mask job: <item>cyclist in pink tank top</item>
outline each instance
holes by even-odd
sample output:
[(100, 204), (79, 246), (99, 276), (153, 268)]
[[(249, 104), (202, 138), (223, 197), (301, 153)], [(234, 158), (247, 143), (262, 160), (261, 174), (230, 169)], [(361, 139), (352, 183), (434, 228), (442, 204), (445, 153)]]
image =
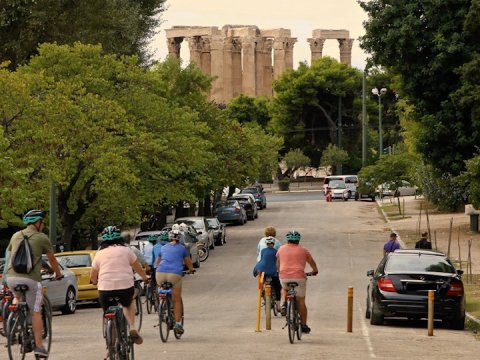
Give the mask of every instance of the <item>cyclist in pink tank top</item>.
[(297, 282), (298, 286), (296, 287), (297, 299), (301, 321), (302, 328), (302, 332), (307, 334), (311, 331), (307, 324), (307, 309), (305, 301), (306, 293), (306, 281), (305, 266), (308, 263), (312, 269), (312, 275), (318, 274), (317, 266), (309, 251), (305, 248), (299, 245), (300, 235), (297, 231), (293, 230), (288, 232), (286, 236), (287, 244), (281, 246), (277, 252), (277, 268), (279, 271), (279, 276), (282, 287), (282, 298), (283, 304), (281, 312), (282, 316), (286, 316), (285, 298), (288, 282)]

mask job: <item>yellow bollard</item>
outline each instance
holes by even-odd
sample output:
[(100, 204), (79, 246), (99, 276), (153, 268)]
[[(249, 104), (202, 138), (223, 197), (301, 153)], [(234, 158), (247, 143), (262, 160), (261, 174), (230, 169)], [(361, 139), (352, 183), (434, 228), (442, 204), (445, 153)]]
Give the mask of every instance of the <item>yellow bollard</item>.
[(262, 271), (261, 275), (258, 276), (258, 288), (257, 315), (257, 321), (256, 332), (260, 332), (260, 322), (261, 306), (262, 292), (264, 276), (264, 274)]
[(347, 332), (352, 332), (353, 316), (353, 287), (350, 286), (348, 289), (348, 301), (347, 320)]
[(271, 307), (272, 303), (271, 296), (271, 286), (268, 282), (265, 286), (265, 301), (266, 321), (266, 330), (271, 330)]
[(428, 293), (428, 336), (433, 336), (433, 332), (434, 314), (434, 290), (429, 290)]

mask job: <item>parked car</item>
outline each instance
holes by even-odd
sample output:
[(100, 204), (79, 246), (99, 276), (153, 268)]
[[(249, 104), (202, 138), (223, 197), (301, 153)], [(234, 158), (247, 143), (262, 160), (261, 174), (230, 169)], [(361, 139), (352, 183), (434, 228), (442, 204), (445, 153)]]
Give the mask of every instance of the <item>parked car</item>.
[(197, 233), (197, 237), (198, 241), (203, 243), (207, 245), (210, 249), (214, 249), (215, 246), (213, 236), (213, 231), (208, 229), (208, 223), (206, 217), (200, 216), (193, 216), (191, 217), (184, 217), (176, 219), (175, 223), (179, 224), (184, 223), (187, 225), (192, 225), (195, 229)]
[(267, 207), (267, 203), (265, 194), (261, 189), (260, 187), (248, 187), (243, 189), (239, 192), (242, 194), (247, 194), (245, 193), (252, 194), (254, 197), (255, 201), (257, 204), (258, 209), (263, 209)]
[(78, 294), (77, 299), (80, 301), (98, 301), (99, 295), (97, 285), (90, 284), (90, 276), (92, 268), (92, 263), (97, 251), (95, 250), (81, 250), (77, 251), (54, 253), (58, 261), (63, 267), (67, 268), (75, 273), (77, 279), (78, 289)]
[(247, 216), (248, 220), (253, 220), (258, 217), (258, 211), (257, 204), (253, 195), (249, 193), (242, 193), (238, 194), (235, 194), (229, 198), (231, 199), (235, 199), (239, 201), (240, 205), (242, 205), (245, 209)]
[(375, 271), (371, 270), (366, 273), (371, 278), (367, 290), (366, 318), (374, 325), (382, 325), (385, 317), (406, 317), (410, 319), (426, 318), (428, 314), (428, 290), (435, 290), (434, 307), (434, 318), (446, 322), (449, 327), (455, 329), (463, 329), (465, 320), (465, 297), (463, 283), (461, 277), (463, 270), (457, 270), (445, 254), (431, 251), (415, 249), (416, 250), (397, 250), (383, 258)]
[(234, 199), (223, 201), (218, 202), (215, 207), (215, 214), (217, 218), (220, 222), (227, 223), (231, 222), (242, 225), (247, 222), (247, 217), (245, 208), (240, 204), (238, 200)]
[(375, 187), (369, 182), (364, 182), (366, 183), (360, 183), (360, 184), (357, 189), (355, 200), (366, 198), (370, 198), (372, 202), (375, 201), (377, 194)]
[[(200, 259), (197, 246), (198, 241), (198, 234), (193, 226), (187, 224), (188, 232), (185, 237), (185, 242), (184, 244), (189, 251), (192, 262), (194, 268), (200, 268)], [(171, 231), (171, 226), (165, 226), (162, 231)], [(156, 231), (158, 234), (160, 231)]]
[(220, 222), (217, 217), (210, 217), (212, 218), (207, 218), (208, 224), (210, 229), (212, 229), (214, 237), (215, 245), (218, 246), (223, 246), (226, 242), (226, 229), (225, 225)]
[(394, 197), (403, 196), (411, 196), (416, 194), (418, 189), (416, 186), (412, 186), (408, 181), (402, 180), (400, 182), (400, 186), (396, 186), (396, 184), (386, 183), (379, 185), (376, 190), (382, 196), (396, 196)]
[(47, 256), (42, 256), (42, 284), (45, 289), (48, 298), (52, 306), (53, 310), (60, 310), (64, 314), (72, 314), (76, 312), (78, 290), (76, 274), (72, 271), (59, 264), (61, 272), (63, 277), (59, 280), (55, 280), (54, 271), (49, 262)]
[(344, 181), (340, 180), (336, 180), (334, 181), (330, 181), (326, 190), (331, 192), (332, 200), (337, 199), (341, 199), (345, 201), (349, 200), (349, 191)]
[(324, 195), (326, 195), (327, 188), (329, 185), (330, 181), (337, 181), (339, 180), (344, 182), (346, 186), (346, 187), (349, 191), (349, 198), (354, 198), (356, 197), (356, 193), (359, 181), (357, 175), (332, 175), (330, 176), (326, 176), (324, 179), (323, 187)]

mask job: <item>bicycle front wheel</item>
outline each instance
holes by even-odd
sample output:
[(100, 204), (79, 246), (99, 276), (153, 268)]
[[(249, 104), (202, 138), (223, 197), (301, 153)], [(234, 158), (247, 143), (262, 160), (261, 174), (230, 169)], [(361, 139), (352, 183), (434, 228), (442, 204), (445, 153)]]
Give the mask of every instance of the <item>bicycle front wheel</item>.
[(293, 300), (288, 302), (287, 311), (288, 332), (289, 337), (289, 341), (293, 344), (295, 339), (296, 325), (296, 321), (297, 317), (296, 312), (296, 308), (295, 301)]
[(154, 305), (153, 298), (153, 291), (151, 283), (147, 284), (145, 291), (146, 305), (146, 309), (148, 314), (151, 314), (153, 305)]
[(7, 320), (6, 334), (7, 338), (8, 355), (10, 360), (21, 360), (25, 359), (26, 348), (28, 341), (26, 334), (25, 323), (23, 317), (16, 313), (11, 312)]
[(278, 311), (276, 301), (276, 297), (273, 291), (272, 290), (271, 301), (271, 307), (273, 311), (274, 316), (276, 316), (278, 315)]
[(170, 328), (170, 310), (168, 302), (169, 301), (163, 300), (160, 302), (159, 309), (159, 325), (160, 337), (163, 342), (166, 342), (168, 339)]
[(135, 299), (135, 312), (136, 318), (137, 330), (140, 332), (142, 324), (143, 318), (143, 314), (141, 298), (140, 294), (138, 294)]
[[(182, 313), (181, 319), (181, 323), (183, 327), (184, 324), (184, 312), (183, 301), (182, 299), (181, 306), (181, 315)], [(174, 335), (176, 339), (180, 339), (182, 335), (181, 333), (176, 333), (178, 332), (174, 331)], [(175, 322), (175, 319), (173, 315), (172, 316), (172, 322)]]

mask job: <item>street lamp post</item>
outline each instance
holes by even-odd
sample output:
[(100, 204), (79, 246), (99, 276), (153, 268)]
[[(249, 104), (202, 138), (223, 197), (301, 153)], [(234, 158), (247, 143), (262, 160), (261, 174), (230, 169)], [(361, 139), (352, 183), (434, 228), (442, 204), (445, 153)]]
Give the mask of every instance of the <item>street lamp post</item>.
[(372, 89), (372, 94), (378, 96), (379, 110), (379, 124), (378, 128), (379, 134), (379, 155), (380, 157), (383, 151), (383, 144), (382, 131), (383, 133), (382, 126), (382, 111), (381, 96), (386, 94), (387, 93), (387, 89), (382, 87), (379, 91), (376, 87)]

